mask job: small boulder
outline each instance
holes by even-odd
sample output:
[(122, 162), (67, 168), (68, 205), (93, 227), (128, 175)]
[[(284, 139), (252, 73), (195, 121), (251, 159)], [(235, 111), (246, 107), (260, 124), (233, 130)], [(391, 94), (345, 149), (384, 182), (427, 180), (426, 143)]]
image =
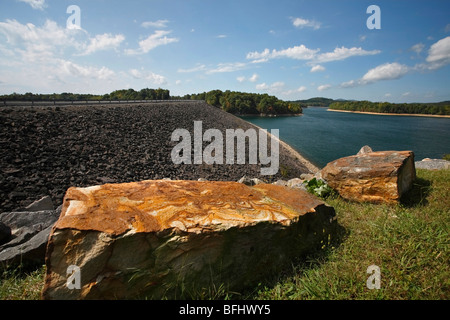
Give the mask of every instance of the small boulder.
[(321, 171), (322, 178), (345, 199), (361, 202), (384, 203), (397, 203), (400, 199), (402, 195), (410, 189), (416, 176), (415, 174), (414, 153), (411, 151), (382, 151), (378, 152), (371, 152), (353, 156), (341, 158), (329, 163)]
[(8, 241), (0, 244), (0, 266), (5, 266), (28, 262), (37, 263), (44, 263), (45, 259), (45, 252), (47, 243), (51, 228), (57, 220), (61, 211), (62, 205), (55, 210), (31, 211), (12, 212), (0, 214), (0, 223), (5, 225), (12, 231)]

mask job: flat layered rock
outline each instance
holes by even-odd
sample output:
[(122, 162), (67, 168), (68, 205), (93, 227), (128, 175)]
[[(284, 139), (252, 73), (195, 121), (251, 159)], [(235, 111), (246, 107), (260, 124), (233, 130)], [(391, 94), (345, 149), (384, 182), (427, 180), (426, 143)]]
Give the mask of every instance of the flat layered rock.
[(414, 153), (411, 151), (385, 151), (369, 152), (361, 152), (356, 155), (347, 157), (341, 158), (329, 163), (321, 171), (321, 177), (344, 198), (350, 200), (361, 202), (384, 203), (397, 203), (400, 199), (402, 195), (410, 189), (415, 178)]
[[(334, 209), (303, 190), (268, 184), (249, 186), (237, 182), (179, 181), (152, 180), (147, 181), (69, 189), (65, 196), (61, 215), (50, 236), (46, 258), (47, 272), (43, 294), (43, 299), (76, 299), (185, 298), (212, 287), (223, 285), (230, 290), (241, 290), (257, 283), (264, 277), (278, 270), (294, 258), (323, 246), (335, 232), (336, 222)], [(73, 275), (72, 270), (78, 270), (79, 279)]]

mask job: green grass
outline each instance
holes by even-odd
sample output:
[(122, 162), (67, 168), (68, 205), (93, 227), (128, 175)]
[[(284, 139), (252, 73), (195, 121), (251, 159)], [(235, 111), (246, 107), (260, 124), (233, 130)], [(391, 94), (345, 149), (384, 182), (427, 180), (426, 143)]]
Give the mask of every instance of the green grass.
[(43, 284), (45, 273), (45, 265), (37, 268), (25, 268), (21, 267), (13, 269), (0, 270), (0, 300), (39, 300)]
[[(339, 238), (321, 251), (292, 263), (284, 272), (262, 282), (255, 289), (239, 294), (227, 292), (221, 287), (200, 293), (193, 299), (307, 299), (338, 299), (342, 300), (355, 299), (382, 299), (395, 300), (399, 299), (412, 300), (420, 299), (437, 300), (446, 300), (450, 298), (450, 259), (449, 240), (450, 212), (450, 170), (433, 171), (417, 170), (417, 177), (412, 191), (407, 194), (399, 205), (378, 205), (349, 202), (337, 197), (326, 199), (327, 203), (335, 208), (339, 225)], [(11, 270), (0, 273), (0, 299), (39, 299), (46, 267), (41, 267), (33, 271)], [(366, 282), (369, 276), (366, 272), (369, 265), (378, 265), (381, 270), (381, 289), (367, 289)]]
[[(270, 284), (258, 289), (251, 297), (257, 299), (393, 299), (450, 299), (449, 235), (450, 217), (450, 170), (433, 171), (417, 170), (418, 177), (411, 192), (406, 195), (399, 206), (362, 204), (345, 201), (341, 198), (327, 199), (328, 203), (335, 208), (341, 229), (339, 241), (321, 252), (307, 257), (306, 261), (301, 261), (293, 265), (291, 269)], [(381, 289), (367, 289), (366, 281), (369, 276), (366, 272), (369, 265), (378, 265), (381, 270)]]

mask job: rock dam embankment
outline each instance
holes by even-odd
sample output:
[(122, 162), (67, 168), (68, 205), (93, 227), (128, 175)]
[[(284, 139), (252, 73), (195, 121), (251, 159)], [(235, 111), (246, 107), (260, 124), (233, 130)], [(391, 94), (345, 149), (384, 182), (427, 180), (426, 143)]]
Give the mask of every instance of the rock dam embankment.
[(256, 177), (268, 182), (297, 177), (304, 173), (311, 172), (284, 145), (280, 143), (280, 169), (275, 176), (260, 176), (260, 164), (253, 165), (247, 164), (242, 165), (173, 164), (170, 154), (177, 142), (171, 141), (172, 132), (181, 127), (193, 133), (195, 121), (202, 121), (204, 131), (210, 128), (219, 129), (225, 137), (225, 130), (240, 128), (246, 130), (255, 126), (205, 103), (195, 102), (166, 102), (137, 104), (45, 107), (0, 107), (0, 213), (14, 210), (27, 205), (43, 196), (50, 195), (55, 206), (59, 206), (67, 189), (72, 186), (82, 187), (107, 183), (116, 183), (167, 178), (182, 180), (196, 180), (200, 178), (223, 181), (235, 181), (244, 176)]

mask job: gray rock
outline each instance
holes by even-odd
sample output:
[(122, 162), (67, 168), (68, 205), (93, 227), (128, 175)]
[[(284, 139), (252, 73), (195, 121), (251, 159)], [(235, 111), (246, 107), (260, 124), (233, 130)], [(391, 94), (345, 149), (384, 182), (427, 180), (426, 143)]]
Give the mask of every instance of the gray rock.
[(287, 181), (282, 180), (278, 180), (272, 184), (275, 184), (273, 185), (287, 186)]
[(435, 170), (449, 169), (450, 167), (450, 161), (445, 160), (441, 159), (432, 159), (426, 158), (421, 161), (416, 161), (415, 164), (416, 169), (420, 169)]
[(22, 263), (38, 263), (43, 264), (45, 260), (46, 247), (51, 230), (53, 226), (51, 225), (45, 229), (35, 234), (30, 238), (26, 241), (20, 244), (10, 247), (5, 248), (4, 250), (0, 251), (0, 266), (7, 265), (14, 265)]
[(35, 212), (40, 211), (53, 210), (55, 209), (53, 205), (53, 203), (50, 197), (51, 196), (46, 196), (32, 203), (26, 207), (24, 208), (20, 208), (14, 211), (21, 212)]
[(0, 266), (4, 266), (27, 262), (40, 263), (44, 263), (45, 257), (45, 250), (49, 235), (52, 227), (59, 217), (62, 207), (62, 205), (55, 210), (47, 210), (30, 212), (26, 211), (5, 213), (0, 216), (0, 222), (12, 230), (9, 242), (3, 243), (0, 247)]

